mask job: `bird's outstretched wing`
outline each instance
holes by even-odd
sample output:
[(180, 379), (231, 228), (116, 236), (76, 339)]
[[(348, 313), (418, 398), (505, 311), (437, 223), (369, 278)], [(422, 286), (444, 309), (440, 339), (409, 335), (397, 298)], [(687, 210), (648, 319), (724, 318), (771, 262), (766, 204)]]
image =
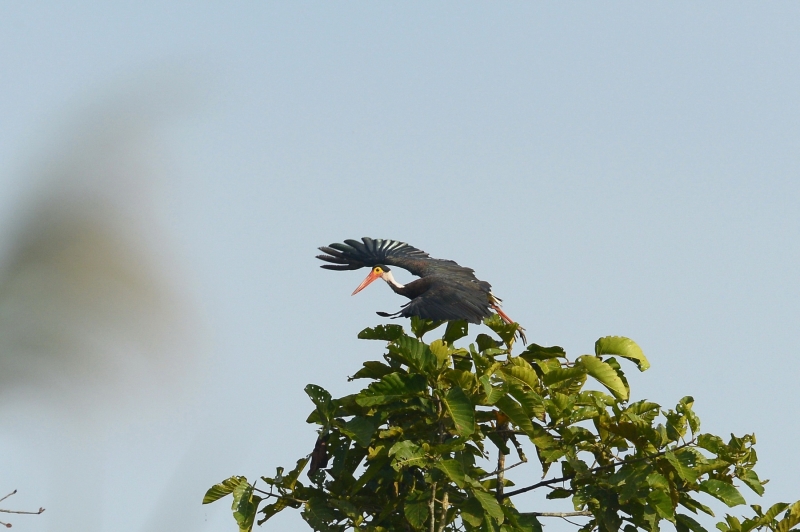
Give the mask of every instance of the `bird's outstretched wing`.
[(474, 270), (459, 265), (451, 260), (436, 259), (429, 257), (428, 253), (400, 241), (363, 237), (361, 242), (350, 239), (346, 240), (342, 243), (335, 243), (318, 248), (327, 255), (318, 255), (317, 258), (330, 263), (320, 267), (332, 270), (351, 270), (378, 265), (396, 266), (404, 269), (417, 276), (445, 274), (465, 279), (475, 279)]
[[(430, 288), (421, 295), (413, 299), (403, 306), (401, 310), (390, 316), (399, 317), (405, 317), (418, 316), (425, 319), (438, 320), (459, 320), (464, 319), (471, 323), (477, 324), (492, 314), (489, 304), (488, 296), (489, 292), (488, 283), (481, 281), (476, 282), (432, 276)], [(389, 316), (384, 313), (378, 313), (382, 315)]]

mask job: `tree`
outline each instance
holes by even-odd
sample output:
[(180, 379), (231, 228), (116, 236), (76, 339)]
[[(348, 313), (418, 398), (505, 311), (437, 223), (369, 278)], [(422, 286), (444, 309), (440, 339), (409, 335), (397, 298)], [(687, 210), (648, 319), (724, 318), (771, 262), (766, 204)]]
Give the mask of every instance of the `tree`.
[[(589, 519), (580, 532), (657, 531), (662, 520), (672, 523), (678, 532), (704, 532), (704, 528), (689, 514), (715, 514), (700, 500), (708, 495), (732, 507), (747, 504), (737, 485), (762, 495), (765, 483), (755, 473), (755, 435), (733, 436), (728, 440), (701, 432), (692, 397), (684, 397), (670, 410), (645, 400), (629, 403), (630, 391), (621, 363), (633, 363), (642, 372), (650, 365), (636, 342), (622, 337), (604, 337), (596, 341), (594, 353), (570, 360), (562, 348), (531, 344), (517, 354), (512, 353), (518, 324), (505, 324), (495, 315), (484, 322), (498, 337), (479, 334), (467, 348), (454, 345), (468, 334), (467, 322), (449, 321), (442, 337), (426, 344), (422, 337), (443, 323), (412, 318), (410, 335), (399, 325), (381, 325), (363, 330), (358, 338), (388, 342), (382, 361), (368, 361), (351, 379), (365, 379), (369, 384), (360, 392), (335, 399), (322, 387), (311, 384), (304, 389), (316, 407), (306, 421), (319, 427), (314, 452), (298, 460), (291, 471), (279, 467), (273, 477), (261, 477), (263, 488), (237, 475), (208, 489), (203, 504), (233, 494), (233, 515), (241, 531), (250, 531), (257, 519), (259, 525), (286, 508), (302, 509), (302, 517), (314, 531), (444, 531), (541, 532), (540, 518), (548, 516), (582, 516)], [(750, 517), (727, 516), (716, 527), (722, 532), (746, 532), (757, 529), (787, 532), (800, 522), (800, 501), (793, 504), (777, 503), (766, 510), (752, 504)], [(513, 504), (514, 496), (537, 489), (548, 489), (547, 499), (572, 498), (574, 513), (520, 513)], [(532, 446), (544, 480), (518, 489), (505, 478), (507, 470), (529, 463), (524, 448)], [(607, 391), (585, 389), (589, 377)], [(308, 482), (301, 481), (301, 473), (308, 467)], [(492, 452), (497, 462), (487, 462)]]

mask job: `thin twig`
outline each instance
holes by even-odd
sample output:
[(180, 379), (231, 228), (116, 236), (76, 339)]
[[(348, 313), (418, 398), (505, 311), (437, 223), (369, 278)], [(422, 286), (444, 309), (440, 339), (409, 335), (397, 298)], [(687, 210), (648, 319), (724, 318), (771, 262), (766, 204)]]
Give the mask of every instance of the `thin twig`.
[(570, 512), (534, 512), (522, 513), (519, 515), (532, 515), (538, 517), (556, 517), (561, 518), (570, 517), (585, 516), (590, 517), (594, 514), (587, 510), (582, 511)]
[(0, 502), (17, 493), (17, 491), (16, 489), (9, 493), (5, 496), (1, 498), (0, 497)]
[[(601, 470), (638, 462), (650, 459), (654, 459), (664, 455), (668, 452), (679, 450), (695, 443), (694, 437), (692, 440), (682, 445), (650, 455), (604, 465), (589, 469), (587, 472), (590, 473), (596, 472)], [(523, 493), (545, 486), (569, 480), (575, 477), (576, 473), (572, 473), (563, 477), (542, 481), (535, 484), (506, 493), (503, 498), (508, 498), (515, 495)]]
[[(503, 469), (503, 472), (507, 471), (525, 463), (527, 463), (525, 461), (521, 461), (519, 462), (514, 464)], [(490, 477), (497, 475), (500, 471), (494, 470), (496, 471), (494, 471), (483, 476), (478, 479), (479, 480), (483, 480)]]
[(12, 510), (0, 509), (0, 512), (14, 514), (18, 514), (37, 515), (42, 513), (46, 510), (45, 509), (40, 507), (38, 511), (18, 511)]

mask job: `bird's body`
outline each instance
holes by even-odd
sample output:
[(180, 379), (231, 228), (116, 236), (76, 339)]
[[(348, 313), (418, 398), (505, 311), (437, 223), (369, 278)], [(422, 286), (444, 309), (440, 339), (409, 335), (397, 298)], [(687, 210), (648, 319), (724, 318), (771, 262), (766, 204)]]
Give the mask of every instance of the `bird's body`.
[[(350, 240), (318, 248), (326, 254), (316, 256), (327, 263), (322, 268), (334, 270), (353, 270), (370, 266), (371, 272), (354, 293), (358, 292), (376, 279), (381, 278), (389, 284), (393, 291), (410, 299), (399, 311), (393, 314), (378, 313), (383, 316), (402, 317), (416, 316), (433, 320), (465, 320), (471, 323), (479, 323), (496, 311), (507, 323), (514, 323), (499, 307), (499, 299), (492, 294), (490, 283), (476, 278), (472, 269), (458, 265), (455, 261), (432, 258), (426, 253), (403, 242), (365, 237), (360, 241)], [(398, 283), (394, 278), (388, 266), (396, 266), (421, 277), (405, 285)]]

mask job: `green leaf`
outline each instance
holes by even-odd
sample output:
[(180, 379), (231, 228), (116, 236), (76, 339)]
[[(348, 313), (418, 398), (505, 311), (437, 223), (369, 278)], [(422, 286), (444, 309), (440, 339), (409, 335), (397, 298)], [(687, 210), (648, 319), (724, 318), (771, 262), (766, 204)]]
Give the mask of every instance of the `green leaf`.
[(428, 332), (437, 328), (442, 325), (445, 321), (437, 320), (430, 320), (418, 317), (419, 316), (411, 316), (411, 328), (413, 333), (417, 338), (421, 338)]
[(420, 340), (407, 336), (402, 336), (388, 347), (391, 355), (395, 355), (402, 362), (413, 368), (419, 372), (425, 372), (434, 367), (436, 358), (430, 350), (429, 346)]
[(483, 522), (484, 510), (477, 498), (473, 497), (469, 497), (461, 506), (461, 517), (465, 522), (474, 527), (480, 526)]
[(472, 492), (475, 497), (488, 515), (495, 519), (502, 524), (504, 519), (504, 514), (496, 498), (490, 493), (479, 490), (473, 490)]
[(357, 335), (359, 339), (394, 341), (404, 334), (401, 326), (393, 324), (387, 325), (379, 325), (373, 328), (366, 328)]
[(452, 346), (454, 342), (468, 334), (468, 324), (466, 320), (456, 320), (448, 322), (448, 324), (443, 339), (447, 343)]
[(563, 499), (572, 496), (574, 492), (571, 490), (563, 488), (555, 488), (546, 495), (546, 499), (552, 500), (557, 499)]
[(368, 361), (363, 363), (363, 368), (356, 372), (357, 373), (347, 380), (352, 380), (364, 378), (379, 379), (385, 375), (394, 371), (392, 367), (384, 363), (377, 361)]
[(330, 393), (320, 386), (313, 384), (309, 384), (303, 389), (316, 406), (316, 410), (324, 421), (329, 422), (333, 416), (334, 410)]
[(310, 460), (309, 456), (297, 460), (296, 467), (285, 476), (284, 475), (283, 480), (280, 484), (281, 487), (285, 489), (293, 490), (299, 476), (307, 464)]
[(424, 451), (420, 446), (413, 442), (408, 440), (403, 440), (393, 445), (389, 452), (389, 456), (393, 457), (392, 463), (392, 467), (397, 471), (405, 467), (416, 466), (420, 466), (428, 460)]
[(545, 374), (542, 379), (545, 385), (552, 386), (565, 381), (582, 377), (586, 374), (586, 370), (582, 367), (574, 367), (570, 368), (564, 368), (554, 369)]
[(710, 434), (702, 434), (698, 436), (697, 443), (699, 447), (717, 455), (726, 447), (724, 441), (718, 436)]
[(466, 485), (466, 480), (463, 465), (458, 460), (452, 459), (447, 459), (437, 463), (437, 467), (445, 473), (458, 487), (463, 489)]
[(534, 428), (530, 419), (525, 413), (521, 406), (507, 395), (498, 400), (495, 404), (503, 413), (507, 415), (511, 422), (517, 426), (527, 434), (532, 437), (535, 436)]
[(447, 345), (444, 340), (436, 340), (431, 342), (429, 348), (431, 352), (435, 357), (437, 362), (437, 367), (439, 368), (443, 367), (448, 364), (450, 358), (450, 354), (449, 349)]
[(669, 450), (665, 455), (665, 457), (673, 467), (681, 478), (690, 483), (694, 483), (698, 479), (699, 475), (697, 471), (692, 467), (694, 458), (690, 453), (682, 453), (678, 455)]
[(503, 341), (506, 345), (510, 345), (517, 333), (519, 326), (513, 323), (510, 324), (505, 322), (498, 314), (493, 314), (489, 317), (484, 319), (484, 324), (494, 331)]
[(786, 512), (783, 519), (779, 521), (775, 532), (789, 532), (789, 530), (800, 522), (800, 501), (793, 504)]
[(454, 386), (446, 392), (442, 398), (448, 413), (455, 424), (456, 432), (462, 436), (468, 436), (474, 433), (475, 429), (475, 416), (474, 407), (464, 392), (460, 387)]
[(647, 500), (650, 504), (662, 518), (667, 519), (671, 521), (674, 520), (674, 511), (669, 493), (663, 489), (658, 488), (650, 491), (650, 492), (647, 496)]
[(529, 367), (519, 366), (512, 366), (508, 367), (504, 367), (500, 369), (501, 373), (513, 381), (526, 386), (534, 390), (539, 386), (539, 378), (535, 371)]
[(262, 501), (260, 497), (253, 495), (253, 487), (245, 482), (237, 484), (233, 491), (233, 505), (232, 503), (233, 516), (242, 532), (249, 532), (254, 524), (258, 505)]
[(619, 401), (627, 401), (629, 397), (629, 390), (625, 384), (620, 378), (614, 368), (597, 356), (583, 355), (577, 359), (576, 364), (579, 364), (586, 369), (587, 373), (604, 385)]
[(356, 403), (364, 407), (384, 404), (399, 400), (408, 398), (419, 395), (427, 389), (427, 382), (424, 376), (416, 374), (414, 375), (405, 375), (398, 373), (392, 373), (385, 376), (379, 381), (373, 383), (365, 390), (359, 393), (356, 397)]
[(480, 377), (479, 381), (483, 387), (486, 398), (486, 404), (493, 405), (502, 397), (506, 395), (508, 391), (508, 387), (504, 382), (502, 386), (496, 387), (492, 385), (489, 377), (484, 375), (485, 376)]
[(429, 504), (424, 493), (417, 491), (408, 495), (405, 500), (403, 508), (404, 514), (407, 520), (415, 530), (421, 530), (428, 518), (429, 514)]
[(528, 361), (528, 362), (532, 362), (536, 360), (545, 360), (555, 358), (566, 358), (566, 351), (560, 346), (545, 347), (535, 344), (529, 344), (525, 350), (519, 356)]
[(270, 518), (284, 509), (289, 506), (287, 500), (283, 498), (279, 498), (275, 503), (264, 506), (258, 513), (264, 514), (263, 517), (256, 523), (260, 526)]
[(693, 499), (685, 492), (681, 492), (679, 495), (679, 501), (681, 505), (682, 505), (694, 513), (697, 513), (697, 509), (713, 517), (715, 516), (712, 510), (706, 506)]
[(598, 339), (595, 345), (595, 353), (597, 356), (606, 355), (617, 355), (636, 362), (640, 371), (644, 371), (648, 369), (650, 365), (647, 359), (639, 346), (632, 340), (628, 338), (616, 336), (609, 336)]
[(770, 521), (775, 519), (779, 513), (783, 512), (786, 508), (791, 506), (787, 503), (780, 502), (773, 505), (764, 515), (766, 520)]
[(736, 475), (741, 480), (756, 493), (760, 496), (764, 493), (765, 490), (755, 471), (751, 470), (745, 470)]
[(526, 390), (517, 385), (509, 386), (509, 394), (517, 400), (523, 408), (523, 410), (528, 417), (533, 418), (537, 418), (543, 420), (545, 412), (544, 403), (542, 397), (532, 390)]
[(373, 435), (378, 427), (379, 421), (374, 418), (370, 417), (355, 416), (350, 420), (346, 422), (340, 430), (350, 437), (360, 445), (365, 448), (369, 446)]
[(739, 492), (733, 485), (714, 479), (709, 479), (699, 484), (699, 490), (704, 492), (714, 497), (731, 507), (747, 503)]
[(240, 476), (233, 476), (215, 485), (208, 489), (203, 499), (202, 504), (208, 504), (217, 500), (233, 492), (237, 485), (248, 483), (246, 477)]
[(707, 532), (707, 530), (701, 526), (698, 522), (689, 516), (682, 514), (676, 514), (676, 526), (677, 532)]
[(316, 531), (326, 531), (330, 530), (330, 523), (336, 521), (336, 517), (331, 508), (328, 507), (324, 498), (316, 496), (310, 498), (306, 503), (302, 515), (303, 519)]
[(490, 349), (498, 348), (503, 343), (497, 341), (491, 337), (485, 334), (481, 333), (476, 338), (476, 342), (479, 351), (483, 352)]

